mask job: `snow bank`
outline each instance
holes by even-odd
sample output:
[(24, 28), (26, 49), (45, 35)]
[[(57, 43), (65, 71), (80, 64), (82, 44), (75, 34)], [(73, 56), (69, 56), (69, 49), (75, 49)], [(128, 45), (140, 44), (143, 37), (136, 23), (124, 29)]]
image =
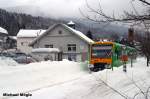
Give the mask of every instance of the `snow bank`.
[(3, 66), (15, 66), (19, 64), (13, 60), (13, 59), (5, 57), (0, 57), (0, 68)]
[[(123, 68), (122, 67), (116, 68), (114, 68), (114, 71), (110, 70), (106, 70), (95, 73), (82, 75), (77, 79), (76, 79), (62, 83), (57, 84), (50, 86), (46, 86), (43, 88), (39, 90), (33, 91), (31, 92), (33, 96), (29, 98), (32, 99), (42, 99), (40, 98), (49, 99), (125, 99), (119, 94), (118, 94), (110, 88), (113, 88), (122, 94), (122, 95), (127, 96), (128, 99), (133, 99), (133, 96), (137, 93), (139, 92), (139, 87), (138, 89), (134, 83), (134, 82), (143, 90), (145, 91), (150, 84), (150, 69), (146, 67), (146, 63), (144, 58), (139, 58), (136, 63), (134, 63), (133, 68), (131, 68), (129, 63), (127, 66), (127, 73), (123, 72)], [(23, 97), (15, 97), (18, 99), (26, 99)], [(103, 81), (111, 87), (106, 86), (102, 81)], [(139, 98), (139, 97), (134, 98), (137, 99), (143, 99), (143, 97)], [(74, 69), (74, 65), (73, 68), (71, 69)], [(56, 76), (55, 76), (56, 78), (58, 77)], [(74, 76), (71, 77), (74, 78)]]
[[(72, 61), (64, 60), (59, 62), (55, 61), (50, 61), (30, 64), (21, 66), (17, 66), (0, 70), (0, 95), (5, 92), (10, 92), (15, 93), (26, 92), (32, 94), (32, 96), (27, 98), (32, 99), (125, 99), (119, 94), (117, 94), (114, 90), (110, 89), (113, 88), (119, 92), (123, 95), (128, 96), (128, 99), (132, 99), (135, 94), (139, 92), (139, 88), (136, 87), (139, 86), (143, 91), (147, 90), (147, 87), (150, 86), (150, 68), (146, 66), (146, 62), (144, 58), (140, 58), (133, 64), (133, 68), (132, 69), (129, 63), (127, 66), (127, 73), (123, 72), (123, 67), (115, 68), (114, 67), (114, 71), (113, 71), (109, 69), (90, 74), (89, 74), (81, 68), (87, 65), (84, 63), (70, 62)], [(7, 98), (16, 99), (26, 99), (26, 97), (9, 97)], [(143, 97), (141, 98), (137, 97), (134, 99), (143, 99)], [(0, 96), (0, 98), (6, 98), (8, 97), (4, 97)], [(107, 83), (110, 87), (106, 86)], [(106, 84), (103, 83), (104, 80)]]
[[(9, 68), (6, 68), (2, 70), (0, 70), (0, 96), (1, 94), (6, 92), (6, 93), (10, 92), (13, 93), (28, 92), (37, 90), (50, 86), (54, 86), (58, 84), (64, 83), (75, 79), (79, 79), (82, 76), (86, 74), (87, 74), (87, 72), (82, 70), (80, 66), (84, 64), (82, 63), (72, 62), (67, 60), (63, 60), (63, 61), (45, 61), (37, 63), (33, 63), (26, 65), (17, 66)], [(1, 95), (0, 98), (2, 97)]]

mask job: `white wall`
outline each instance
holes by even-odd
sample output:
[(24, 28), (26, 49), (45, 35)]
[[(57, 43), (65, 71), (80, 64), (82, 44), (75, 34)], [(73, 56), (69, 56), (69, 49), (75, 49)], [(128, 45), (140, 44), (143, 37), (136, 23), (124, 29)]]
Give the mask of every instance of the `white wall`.
[[(31, 53), (32, 49), (33, 48), (28, 45), (36, 38), (30, 37), (31, 38), (27, 37), (29, 38), (25, 37), (27, 38), (19, 37), (17, 39), (17, 49), (20, 50), (20, 51), (28, 54), (29, 53)], [(23, 44), (24, 45), (21, 44), (22, 42)]]
[[(58, 27), (54, 29), (49, 33), (43, 37), (40, 41), (39, 40), (37, 45), (36, 43), (34, 47), (36, 47), (34, 48), (41, 47), (41, 48), (45, 47), (46, 44), (51, 44), (55, 45), (52, 47), (57, 48), (59, 48), (63, 50), (63, 52), (68, 52), (67, 45), (68, 44), (76, 44), (77, 50), (76, 48), (77, 52), (76, 50), (77, 53), (86, 52), (88, 51), (88, 45), (85, 41), (81, 39), (76, 35), (63, 28), (60, 26), (58, 26)], [(62, 32), (62, 34), (59, 34), (58, 31), (61, 30)]]

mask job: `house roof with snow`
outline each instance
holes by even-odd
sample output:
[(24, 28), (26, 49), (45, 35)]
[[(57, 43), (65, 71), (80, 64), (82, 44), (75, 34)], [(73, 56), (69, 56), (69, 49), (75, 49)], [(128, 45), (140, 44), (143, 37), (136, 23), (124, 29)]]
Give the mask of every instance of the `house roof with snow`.
[(57, 48), (35, 48), (37, 49), (32, 49), (32, 53), (57, 53), (61, 51)]
[(31, 46), (39, 40), (44, 36), (47, 34), (53, 29), (58, 26), (61, 26), (66, 29), (72, 33), (76, 35), (83, 40), (89, 44), (94, 43), (94, 41), (89, 38), (81, 32), (74, 29), (64, 24), (58, 23), (60, 24), (56, 24), (50, 27), (48, 27), (50, 28), (46, 31), (32, 42), (31, 42), (30, 46), (31, 44)]
[(76, 24), (72, 21), (71, 21), (66, 24), (70, 25), (72, 25)]
[(8, 31), (5, 29), (1, 27), (0, 28), (0, 33), (3, 33), (8, 34)]
[(17, 35), (17, 37), (36, 37), (41, 35), (47, 30), (40, 30), (42, 29), (36, 30), (32, 30), (23, 29), (19, 30), (19, 31)]
[(17, 37), (15, 36), (10, 36), (8, 37), (14, 40), (17, 40)]

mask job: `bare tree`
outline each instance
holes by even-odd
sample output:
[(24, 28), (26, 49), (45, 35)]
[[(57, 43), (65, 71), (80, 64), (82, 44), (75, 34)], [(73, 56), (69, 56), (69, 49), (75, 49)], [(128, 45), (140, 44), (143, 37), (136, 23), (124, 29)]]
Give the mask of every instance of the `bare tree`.
[(148, 32), (149, 33), (141, 34), (137, 34), (136, 37), (138, 42), (139, 40), (140, 44), (140, 50), (144, 55), (147, 59), (147, 66), (149, 66), (150, 56), (150, 45), (149, 47), (150, 43), (150, 33)]
[[(136, 24), (136, 26), (141, 25), (143, 26), (144, 33), (142, 34), (138, 34), (137, 36), (137, 40), (140, 44), (140, 49), (141, 51), (147, 59), (147, 66), (149, 65), (150, 57), (150, 24), (150, 9), (149, 11), (150, 5), (150, 1), (146, 0), (131, 0), (132, 8), (133, 8), (133, 12), (124, 11), (124, 14), (122, 16), (118, 17), (115, 16), (115, 14), (109, 15), (104, 12), (101, 6), (101, 2), (99, 2), (99, 6), (98, 9), (95, 9), (91, 7), (87, 0), (86, 1), (86, 5), (88, 9), (89, 12), (93, 12), (91, 13), (95, 15), (93, 15), (84, 13), (83, 12), (80, 8), (80, 11), (83, 16), (84, 17), (89, 20), (100, 23), (110, 23), (117, 22), (130, 23), (132, 26), (133, 28)], [(103, 80), (99, 78), (97, 79), (100, 83), (101, 82), (106, 86), (112, 90), (116, 93), (123, 97), (125, 99), (137, 99), (138, 97), (138, 96), (142, 95), (144, 99), (150, 99), (150, 89), (149, 85), (145, 90), (142, 90), (141, 86), (137, 85), (135, 81), (133, 79), (132, 82), (134, 86), (139, 89), (139, 92), (134, 95), (134, 97), (130, 98), (122, 92), (121, 92), (115, 88), (114, 88), (108, 84)], [(134, 6), (133, 2), (134, 2), (136, 1), (140, 2), (142, 6), (146, 8), (147, 12), (148, 13), (139, 13), (135, 7)]]
[[(139, 41), (141, 46), (141, 50), (143, 54), (144, 54), (147, 59), (147, 67), (150, 59), (150, 46), (147, 45), (150, 45), (150, 36), (149, 38), (150, 34), (150, 1), (146, 0), (131, 0), (131, 4), (133, 9), (129, 12), (130, 11), (124, 11), (124, 14), (119, 17), (117, 17), (116, 18), (115, 13), (111, 15), (109, 15), (105, 12), (103, 11), (100, 0), (98, 1), (99, 5), (98, 9), (96, 9), (92, 7), (91, 6), (88, 2), (87, 0), (86, 1), (86, 6), (89, 12), (93, 13), (91, 14), (86, 14), (81, 11), (83, 10), (80, 10), (81, 14), (87, 19), (95, 22), (102, 23), (111, 23), (115, 22), (130, 23), (130, 24), (133, 28), (136, 24), (136, 26), (141, 25), (143, 26), (143, 30), (146, 31), (143, 35), (144, 36), (138, 36), (140, 37)], [(134, 7), (134, 2), (138, 2), (141, 3), (142, 6), (140, 7), (144, 7), (146, 11), (146, 14), (145, 12), (139, 13), (135, 6)]]
[(114, 12), (113, 15), (109, 15), (104, 12), (101, 6), (101, 4), (100, 0), (98, 0), (99, 5), (98, 9), (96, 9), (92, 8), (90, 4), (89, 4), (87, 0), (86, 1), (86, 6), (89, 12), (92, 12), (90, 13), (95, 14), (93, 15), (83, 13), (81, 9), (80, 10), (81, 14), (86, 18), (92, 21), (101, 23), (102, 22), (110, 22), (108, 23), (113, 22), (131, 22), (131, 23), (135, 22), (139, 22), (143, 21), (150, 20), (150, 13), (145, 13), (139, 14), (138, 12), (134, 6), (133, 2), (138, 1), (142, 3), (143, 4), (145, 4), (142, 6), (146, 6), (146, 7), (148, 11), (148, 7), (150, 7), (150, 2), (149, 2), (145, 0), (131, 0), (131, 2), (133, 10), (132, 12), (124, 11), (124, 15), (123, 15), (120, 17), (116, 17)]

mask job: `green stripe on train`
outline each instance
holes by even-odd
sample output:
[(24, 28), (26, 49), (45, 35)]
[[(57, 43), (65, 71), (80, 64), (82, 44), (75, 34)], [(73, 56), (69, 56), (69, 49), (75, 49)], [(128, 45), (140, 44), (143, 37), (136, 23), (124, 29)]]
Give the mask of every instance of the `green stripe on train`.
[(112, 52), (113, 50), (112, 59), (112, 66), (114, 67), (118, 67), (124, 64), (122, 63), (124, 62), (122, 62), (120, 57), (122, 53), (123, 49), (124, 46), (125, 48), (125, 50), (124, 50), (127, 54), (128, 56), (130, 52), (131, 53), (136, 51), (136, 49), (135, 48), (123, 45), (118, 43), (114, 43), (114, 46)]

